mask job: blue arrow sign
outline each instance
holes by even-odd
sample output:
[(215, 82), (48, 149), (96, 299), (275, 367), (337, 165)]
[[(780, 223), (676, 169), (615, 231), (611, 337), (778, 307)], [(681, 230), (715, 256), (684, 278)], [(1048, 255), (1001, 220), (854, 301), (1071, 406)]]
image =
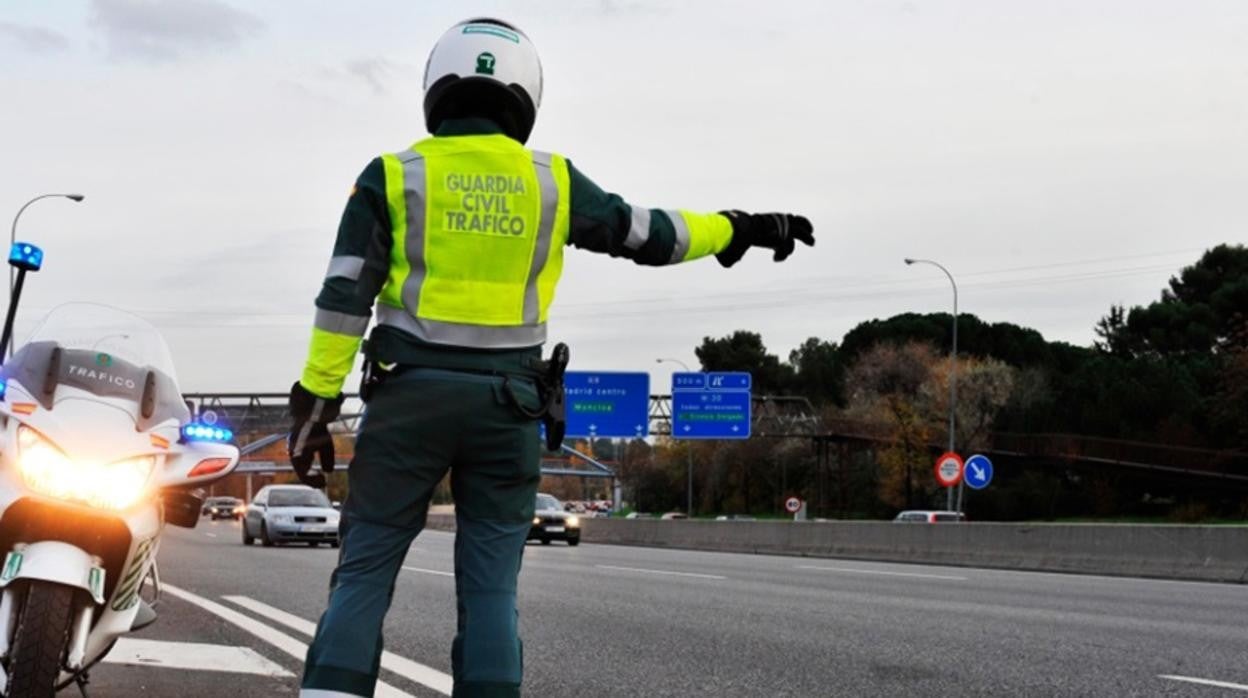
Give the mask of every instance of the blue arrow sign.
[(750, 437), (751, 419), (751, 377), (749, 373), (719, 372), (715, 373), (674, 373), (672, 377), (672, 437), (679, 439), (746, 439)]
[(967, 486), (976, 490), (981, 490), (987, 487), (992, 480), (994, 471), (992, 462), (985, 456), (976, 454), (967, 459), (964, 470), (964, 480)]
[(649, 373), (597, 372), (567, 372), (565, 376), (567, 435), (575, 437), (616, 438), (635, 438), (647, 436), (649, 423)]

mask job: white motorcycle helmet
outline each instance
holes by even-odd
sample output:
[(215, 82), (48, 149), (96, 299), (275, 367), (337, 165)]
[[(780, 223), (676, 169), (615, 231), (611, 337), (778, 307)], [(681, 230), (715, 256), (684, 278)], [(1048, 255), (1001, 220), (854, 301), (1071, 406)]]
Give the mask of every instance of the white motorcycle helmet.
[(514, 26), (496, 19), (478, 18), (462, 22), (449, 29), (434, 46), (428, 58), (424, 80), (426, 126), (434, 134), (445, 119), (468, 116), (484, 116), (496, 120), (507, 135), (523, 143), (528, 139), (534, 124), (542, 93), (542, 68), (535, 48), (526, 35)]

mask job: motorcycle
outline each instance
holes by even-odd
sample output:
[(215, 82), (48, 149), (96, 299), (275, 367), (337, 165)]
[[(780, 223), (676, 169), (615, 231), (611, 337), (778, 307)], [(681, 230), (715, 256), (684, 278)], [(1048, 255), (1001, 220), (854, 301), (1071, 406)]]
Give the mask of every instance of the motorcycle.
[[(154, 623), (161, 586), (156, 557), (164, 524), (193, 528), (198, 523), (202, 500), (194, 491), (232, 472), (240, 456), (226, 427), (195, 422), (178, 388), (169, 350), (157, 329), (137, 316), (102, 305), (76, 303), (60, 306), (47, 315), (24, 346), (0, 368), (0, 551), (5, 555), (0, 571), (0, 694), (6, 698), (46, 698), (75, 682), (86, 696), (87, 671), (107, 654), (119, 637)], [(9, 336), (20, 284), (11, 303), (5, 338)]]

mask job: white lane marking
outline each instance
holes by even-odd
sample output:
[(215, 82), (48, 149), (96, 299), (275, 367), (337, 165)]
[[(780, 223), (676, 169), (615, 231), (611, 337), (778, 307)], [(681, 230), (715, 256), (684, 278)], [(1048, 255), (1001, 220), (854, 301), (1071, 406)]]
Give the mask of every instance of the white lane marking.
[(595, 565), (596, 568), (608, 570), (634, 572), (651, 574), (675, 576), (717, 580), (727, 580), (725, 576), (675, 571), (628, 567), (605, 565)]
[(864, 574), (930, 579), (961, 581), (968, 581), (968, 577), (915, 573), (893, 572), (889, 571), (853, 568), (832, 567), (820, 566), (808, 566), (798, 565), (795, 569), (818, 571)]
[[(453, 687), (453, 680), (451, 676), (424, 665), (384, 650), (380, 666), (412, 681), (449, 696)], [(224, 596), (225, 600), (247, 609), (296, 631), (309, 635), (315, 635), (316, 624), (297, 616), (245, 596)]]
[[(161, 586), (163, 591), (199, 607), (233, 624), (243, 630), (268, 643), (302, 663), (306, 659), (307, 645), (289, 636), (238, 612), (215, 602), (164, 582)], [(375, 694), (376, 698), (416, 698), (410, 694), (379, 680)]]
[(150, 666), (179, 669), (250, 674), (273, 677), (293, 677), (292, 673), (249, 648), (213, 644), (159, 641), (123, 637), (117, 640), (116, 645), (104, 659), (104, 663), (138, 666)]
[(206, 533), (205, 535), (208, 537), (216, 538), (217, 536), (217, 534), (213, 533)]
[(448, 577), (454, 577), (454, 573), (428, 569), (409, 566), (402, 566), (402, 569), (415, 572)]
[(1184, 682), (1221, 688), (1244, 691), (1248, 691), (1248, 685), (1191, 677), (1172, 675), (1159, 675), (1158, 678), (1169, 680)]

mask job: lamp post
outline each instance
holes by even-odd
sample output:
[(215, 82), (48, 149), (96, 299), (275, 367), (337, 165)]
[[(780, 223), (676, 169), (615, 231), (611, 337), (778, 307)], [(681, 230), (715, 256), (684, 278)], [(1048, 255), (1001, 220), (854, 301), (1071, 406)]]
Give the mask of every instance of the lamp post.
[[(948, 450), (952, 453), (955, 449), (955, 414), (956, 408), (957, 348), (958, 304), (958, 293), (956, 283), (952, 274), (942, 265), (932, 260), (904, 258), (905, 265), (925, 264), (937, 267), (949, 278), (953, 291), (953, 316), (950, 385)], [(961, 510), (963, 491), (963, 484), (960, 480), (958, 487), (958, 504), (957, 511)], [(947, 510), (953, 510), (953, 490), (949, 488), (947, 494)]]
[[(691, 519), (693, 514), (692, 510), (693, 506), (693, 457), (692, 444), (689, 444), (687, 452), (688, 456), (687, 473), (687, 508), (686, 513)], [(686, 363), (680, 360), (672, 358), (657, 358), (655, 362), (659, 364), (666, 363), (673, 363), (678, 364), (683, 368), (685, 372), (692, 372)]]
[[(77, 193), (50, 193), (37, 196), (29, 200), (19, 209), (12, 222), (11, 230), (10, 249), (16, 241), (16, 231), (18, 222), (23, 212), (31, 205), (37, 201), (48, 198), (66, 198), (76, 202), (80, 202), (84, 200), (84, 195)], [(9, 271), (9, 275), (10, 305), (12, 305), (15, 283), (15, 270), (12, 266)], [(9, 355), (12, 356), (13, 351), (13, 347), (9, 346)]]

